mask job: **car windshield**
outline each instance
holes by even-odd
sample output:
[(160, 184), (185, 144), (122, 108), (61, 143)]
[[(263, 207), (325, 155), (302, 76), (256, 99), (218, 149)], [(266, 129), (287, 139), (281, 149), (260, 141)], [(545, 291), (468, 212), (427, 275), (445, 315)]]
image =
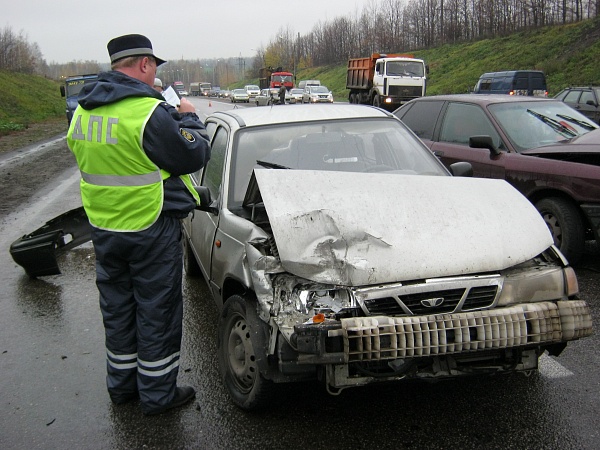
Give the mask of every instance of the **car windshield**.
[(327, 87), (323, 86), (314, 86), (310, 88), (312, 93), (329, 93), (329, 91)]
[(97, 77), (90, 78), (75, 80), (71, 80), (67, 81), (66, 86), (67, 93), (66, 96), (69, 97), (77, 95), (81, 90), (85, 84), (93, 83), (97, 81)]
[(424, 73), (423, 64), (415, 62), (395, 61), (391, 61), (387, 63), (386, 68), (387, 75), (424, 77)]
[(302, 94), (304, 90), (300, 89), (294, 88), (296, 89), (291, 89), (290, 93), (293, 94)]
[(515, 147), (519, 152), (524, 150), (554, 144), (560, 141), (568, 140), (587, 133), (592, 130), (598, 128), (592, 121), (567, 105), (559, 101), (537, 102), (511, 102), (491, 105), (487, 108), (496, 119)]
[(245, 89), (250, 90), (259, 90), (259, 87), (255, 85), (250, 85)]
[(235, 172), (229, 194), (229, 208), (241, 206), (253, 169), (257, 167), (265, 167), (328, 171), (361, 172), (383, 172), (395, 174), (448, 176), (448, 173), (434, 155), (397, 120), (385, 118), (380, 119), (338, 120), (252, 127), (242, 129), (236, 134), (232, 155), (232, 167)]

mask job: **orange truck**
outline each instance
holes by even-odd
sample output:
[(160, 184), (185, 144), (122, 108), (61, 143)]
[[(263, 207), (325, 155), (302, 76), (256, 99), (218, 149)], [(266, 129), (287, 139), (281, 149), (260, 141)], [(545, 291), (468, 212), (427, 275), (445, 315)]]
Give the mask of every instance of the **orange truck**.
[(416, 59), (412, 54), (393, 54), (373, 53), (370, 57), (352, 58), (348, 62), (346, 90), (349, 89), (349, 102), (357, 104), (368, 104), (392, 111), (413, 98), (425, 96), (428, 67), (422, 59)]
[(288, 91), (294, 87), (294, 77), (292, 73), (282, 70), (282, 68), (278, 68), (274, 69), (265, 67), (259, 70), (259, 85), (260, 89), (272, 88), (273, 89), (279, 89), (282, 84), (285, 86)]

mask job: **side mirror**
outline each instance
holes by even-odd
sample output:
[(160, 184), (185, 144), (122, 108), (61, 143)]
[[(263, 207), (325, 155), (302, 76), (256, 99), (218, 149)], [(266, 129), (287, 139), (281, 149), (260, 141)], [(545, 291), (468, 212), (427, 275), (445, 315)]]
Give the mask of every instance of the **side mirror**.
[(65, 87), (66, 86), (62, 85), (60, 87), (60, 92), (62, 97), (65, 97), (66, 93), (65, 92)]
[(218, 216), (218, 208), (212, 205), (212, 200), (211, 195), (209, 189), (205, 186), (194, 186), (194, 188), (198, 194), (200, 198), (200, 204), (195, 209), (211, 213)]
[(496, 156), (501, 154), (500, 150), (494, 146), (491, 136), (483, 135), (481, 136), (471, 136), (469, 139), (469, 146), (473, 148), (482, 148), (489, 149), (491, 155)]
[(453, 176), (464, 177), (473, 177), (473, 169), (471, 163), (467, 162), (457, 162), (450, 165), (449, 169)]

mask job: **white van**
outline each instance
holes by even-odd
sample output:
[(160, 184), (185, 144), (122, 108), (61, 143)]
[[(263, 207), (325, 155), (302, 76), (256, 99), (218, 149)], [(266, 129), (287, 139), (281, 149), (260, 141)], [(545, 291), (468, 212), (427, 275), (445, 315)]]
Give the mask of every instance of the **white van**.
[(302, 80), (299, 82), (297, 87), (300, 89), (305, 89), (306, 86), (319, 86), (321, 85), (320, 80)]

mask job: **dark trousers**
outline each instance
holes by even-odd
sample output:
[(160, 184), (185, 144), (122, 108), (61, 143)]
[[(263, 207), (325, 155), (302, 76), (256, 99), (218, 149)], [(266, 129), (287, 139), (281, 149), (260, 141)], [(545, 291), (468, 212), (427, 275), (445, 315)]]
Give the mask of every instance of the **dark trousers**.
[(103, 317), (107, 355), (107, 387), (111, 398), (118, 400), (139, 392), (143, 410), (159, 408), (171, 402), (175, 393), (181, 343), (183, 306), (182, 295), (182, 267), (181, 224), (179, 219), (161, 216), (149, 229), (139, 232), (115, 232), (93, 229), (92, 237), (96, 255), (97, 286), (100, 294), (100, 306)]

